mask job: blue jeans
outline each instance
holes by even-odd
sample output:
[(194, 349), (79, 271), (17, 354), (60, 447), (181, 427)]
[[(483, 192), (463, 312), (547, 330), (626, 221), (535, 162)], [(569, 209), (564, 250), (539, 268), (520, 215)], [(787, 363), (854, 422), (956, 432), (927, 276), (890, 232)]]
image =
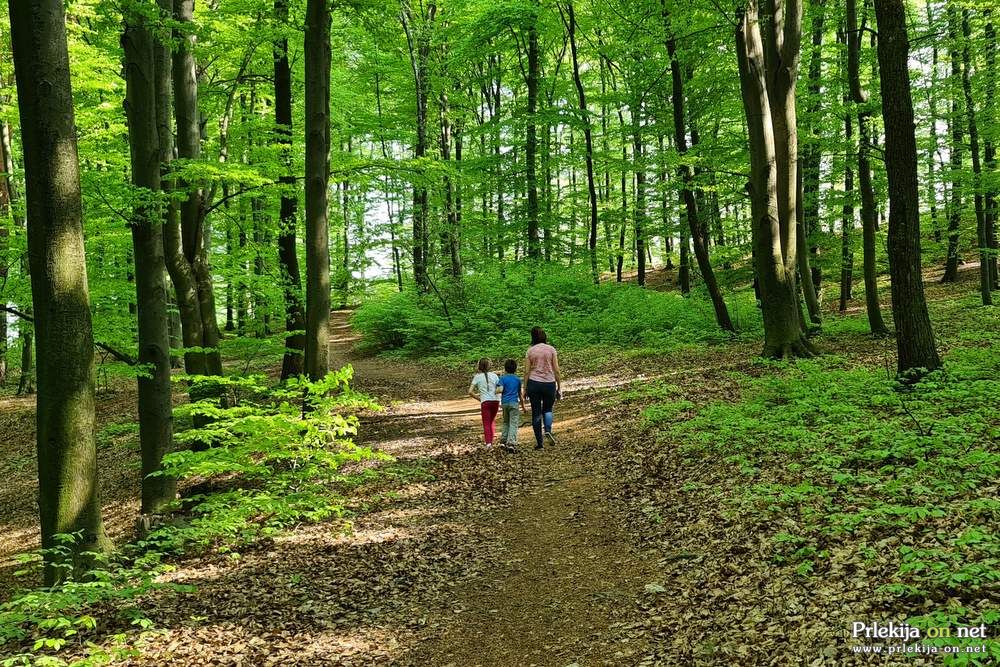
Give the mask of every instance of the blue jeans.
[(555, 382), (541, 382), (529, 379), (526, 386), (526, 394), (531, 404), (532, 420), (532, 426), (536, 441), (540, 447), (543, 443), (543, 422), (545, 433), (551, 433), (553, 422), (553, 407), (556, 397), (557, 386)]

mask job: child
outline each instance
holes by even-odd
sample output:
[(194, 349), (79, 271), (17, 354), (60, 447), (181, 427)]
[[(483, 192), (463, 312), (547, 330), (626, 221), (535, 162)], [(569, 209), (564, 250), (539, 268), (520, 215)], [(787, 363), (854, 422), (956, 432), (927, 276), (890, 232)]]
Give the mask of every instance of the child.
[(513, 452), (517, 450), (518, 429), (520, 424), (520, 413), (525, 410), (524, 402), (521, 391), (522, 383), (520, 379), (516, 374), (517, 368), (517, 362), (513, 359), (507, 359), (504, 364), (505, 373), (499, 380), (496, 393), (501, 396), (501, 403), (503, 414), (500, 443), (509, 451)]
[(478, 372), (473, 378), (468, 391), (470, 396), (480, 401), (484, 435), (484, 442), (487, 448), (492, 447), (495, 435), (494, 430), (494, 423), (498, 413), (500, 404), (497, 394), (497, 387), (500, 379), (496, 374), (490, 371), (490, 359), (483, 358), (478, 361)]

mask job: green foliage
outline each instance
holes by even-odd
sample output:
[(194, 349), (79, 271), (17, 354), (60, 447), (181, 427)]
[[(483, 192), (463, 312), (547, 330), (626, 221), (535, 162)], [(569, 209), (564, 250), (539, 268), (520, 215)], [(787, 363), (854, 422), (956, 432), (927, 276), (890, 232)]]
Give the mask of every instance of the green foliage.
[[(911, 610), (930, 625), (942, 625), (940, 615), (953, 612), (949, 625), (995, 624), (997, 613), (989, 602), (1000, 578), (1000, 540), (995, 529), (1000, 507), (992, 492), (1000, 472), (1000, 359), (991, 348), (978, 346), (950, 350), (945, 369), (930, 374), (917, 384), (901, 384), (880, 369), (851, 367), (843, 358), (829, 357), (794, 363), (769, 363), (770, 374), (744, 383), (740, 402), (712, 402), (695, 410), (673, 392), (661, 392), (642, 413), (647, 425), (660, 429), (659, 438), (678, 443), (679, 453), (693, 462), (715, 457), (733, 470), (734, 493), (723, 496), (729, 512), (754, 519), (770, 536), (773, 562), (807, 578), (828, 576), (832, 550), (857, 552), (858, 561), (894, 563), (877, 592), (882, 603)], [(951, 664), (992, 664), (982, 655), (970, 654)], [(1000, 654), (1000, 642), (986, 641), (991, 655)]]
[[(81, 664), (96, 664), (133, 655), (136, 637), (125, 634), (129, 629), (150, 632), (155, 622), (143, 615), (141, 599), (160, 590), (191, 591), (193, 587), (163, 583), (158, 577), (173, 568), (172, 559), (210, 549), (226, 553), (292, 525), (347, 516), (346, 501), (342, 492), (380, 476), (378, 471), (351, 472), (344, 467), (362, 461), (390, 462), (390, 457), (353, 444), (359, 421), (349, 411), (379, 407), (350, 387), (353, 369), (348, 365), (317, 382), (295, 379), (280, 387), (270, 386), (264, 376), (190, 377), (186, 380), (215, 397), (177, 408), (178, 416), (196, 417), (203, 424), (177, 433), (177, 444), (189, 446), (164, 457), (162, 474), (177, 478), (188, 491), (148, 535), (109, 556), (94, 554), (97, 566), (83, 578), (74, 578), (70, 559), (74, 536), (60, 536), (60, 545), (22, 558), (30, 569), (39, 567), (44, 557), (68, 573), (65, 582), (54, 588), (26, 591), (0, 606), (0, 650), (11, 656), (0, 661), (0, 667), (19, 665), (64, 665), (71, 658), (85, 657)], [(390, 478), (411, 478), (424, 474), (419, 468), (404, 466), (390, 470)], [(129, 431), (118, 424), (107, 429), (109, 437)]]
[[(492, 271), (465, 277), (461, 283), (439, 286), (440, 294), (421, 295), (411, 290), (367, 302), (357, 311), (352, 323), (363, 333), (363, 344), (375, 350), (394, 351), (411, 356), (523, 356), (532, 326), (543, 326), (551, 342), (562, 349), (577, 349), (593, 345), (666, 349), (689, 342), (720, 342), (728, 338), (716, 325), (709, 301), (615, 283), (595, 285), (587, 271), (550, 266), (509, 268), (502, 276)], [(752, 304), (752, 294), (734, 294), (732, 302)], [(751, 331), (760, 325), (755, 311), (753, 321), (744, 324)]]

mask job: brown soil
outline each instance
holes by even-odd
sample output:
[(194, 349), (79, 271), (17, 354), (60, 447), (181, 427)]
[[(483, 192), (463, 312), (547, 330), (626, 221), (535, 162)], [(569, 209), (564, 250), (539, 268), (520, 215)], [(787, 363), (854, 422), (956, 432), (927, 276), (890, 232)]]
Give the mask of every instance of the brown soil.
[[(357, 387), (391, 407), (364, 418), (359, 442), (393, 454), (400, 463), (421, 464), (433, 477), (367, 487), (350, 501), (356, 513), (351, 525), (331, 523), (301, 527), (234, 556), (216, 555), (190, 560), (169, 576), (172, 581), (197, 584), (197, 593), (158, 595), (144, 604), (161, 632), (143, 640), (142, 655), (129, 664), (399, 665), (505, 665), (636, 664), (645, 647), (631, 617), (653, 569), (627, 542), (603, 470), (604, 435), (597, 412), (598, 394), (611, 391), (622, 378), (573, 378), (556, 410), (558, 446), (535, 452), (529, 424), (522, 426), (520, 454), (483, 450), (477, 403), (463, 396), (469, 377), (417, 364), (356, 355), (347, 311), (334, 313), (331, 323), (331, 365), (354, 364)], [(4, 540), (0, 545), (5, 560), (35, 542), (31, 400), (6, 413), (6, 419), (17, 418), (18, 445), (2, 459), (6, 469), (16, 466), (16, 483), (4, 487)], [(134, 446), (102, 446), (102, 493), (113, 536), (119, 540), (129, 537), (138, 481)], [(101, 425), (132, 418), (132, 391), (103, 398)]]

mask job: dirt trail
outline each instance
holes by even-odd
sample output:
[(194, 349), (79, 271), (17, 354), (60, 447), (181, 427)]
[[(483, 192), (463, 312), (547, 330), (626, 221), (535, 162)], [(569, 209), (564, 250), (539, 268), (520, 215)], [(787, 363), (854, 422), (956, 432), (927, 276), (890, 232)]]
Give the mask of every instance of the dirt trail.
[[(461, 512), (451, 519), (474, 524), (485, 533), (480, 546), (489, 550), (485, 571), (462, 582), (436, 611), (438, 623), (431, 621), (432, 631), (423, 633), (420, 646), (400, 662), (437, 665), (503, 665), (636, 664), (644, 646), (627, 633), (627, 616), (653, 569), (631, 550), (617, 526), (601, 470), (601, 434), (597, 421), (595, 389), (570, 380), (566, 399), (556, 405), (557, 446), (534, 451), (529, 416), (521, 428), (516, 481), (507, 504), (482, 512)], [(422, 431), (443, 436), (453, 450), (467, 450), (480, 432), (477, 405), (461, 396), (469, 379), (427, 369), (417, 370), (422, 382), (410, 384), (414, 373), (409, 365), (377, 359), (358, 358), (350, 351), (353, 340), (346, 313), (335, 313), (331, 325), (331, 359), (354, 363), (359, 388), (399, 400), (378, 429), (379, 446), (404, 434), (406, 423), (418, 418)], [(504, 454), (480, 454), (483, 465), (491, 465)]]
[[(406, 361), (358, 355), (347, 312), (336, 312), (331, 319), (331, 367), (352, 363), (357, 387), (389, 406), (385, 411), (363, 417), (359, 443), (390, 453), (396, 460), (370, 483), (345, 491), (350, 515), (350, 531), (339, 521), (300, 526), (233, 553), (210, 553), (184, 560), (167, 579), (197, 586), (193, 593), (161, 593), (142, 602), (158, 631), (141, 640), (139, 653), (115, 664), (140, 665), (252, 665), (309, 666), (430, 665), (444, 667), (500, 666), (637, 665), (646, 653), (633, 615), (655, 568), (628, 546), (607, 487), (599, 393), (613, 391), (615, 379), (571, 377), (556, 408), (557, 447), (534, 452), (529, 423), (521, 429), (521, 454), (511, 455), (482, 449), (478, 404), (464, 395), (470, 376)], [(102, 473), (105, 515), (122, 519), (114, 535), (127, 537), (127, 518), (134, 515), (138, 464), (135, 450), (104, 443), (100, 455), (116, 458), (115, 474)], [(34, 486), (28, 437), (18, 448), (0, 455), (0, 471), (18, 470), (16, 489), (0, 499), (27, 497)], [(0, 523), (4, 529), (33, 530), (33, 511), (8, 512)], [(126, 392), (101, 407), (127, 415), (135, 396)], [(8, 416), (25, 426), (32, 416), (28, 407)], [(110, 618), (106, 632), (133, 631)], [(11, 541), (4, 555), (19, 551)]]

